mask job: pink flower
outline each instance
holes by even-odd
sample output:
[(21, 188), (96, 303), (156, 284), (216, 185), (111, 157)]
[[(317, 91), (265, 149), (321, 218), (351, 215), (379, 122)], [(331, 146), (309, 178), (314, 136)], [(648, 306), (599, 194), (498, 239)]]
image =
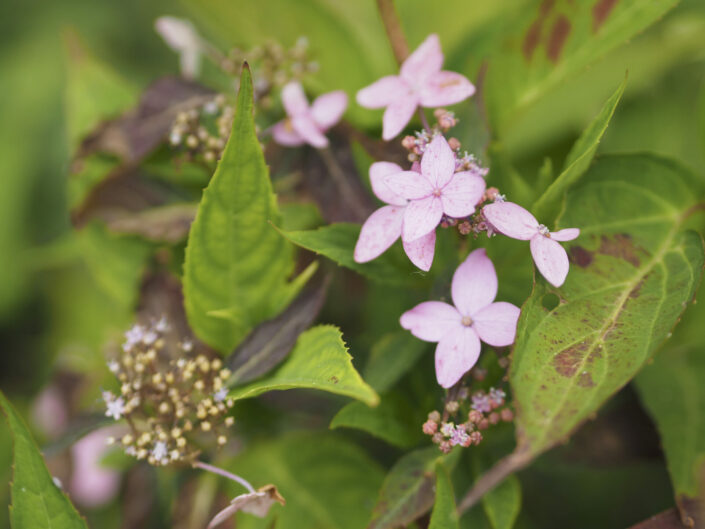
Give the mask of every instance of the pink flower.
[(204, 51), (204, 46), (203, 41), (190, 21), (170, 16), (161, 16), (155, 22), (155, 29), (170, 48), (179, 53), (181, 70), (183, 76), (190, 79), (195, 78), (200, 73), (201, 56)]
[(480, 340), (490, 345), (498, 347), (507, 346), (514, 342), (520, 309), (512, 304), (504, 302), (493, 302), (497, 292), (497, 276), (493, 265), (483, 248), (472, 251), (455, 272), (452, 281), (451, 292), (454, 305), (436, 301), (425, 302), (404, 313), (400, 319), (401, 326), (420, 339), (431, 342), (438, 342), (435, 355), (436, 376), (440, 385), (448, 389), (459, 381), (461, 377), (475, 365), (481, 350)]
[(576, 228), (569, 228), (550, 233), (546, 226), (540, 224), (532, 214), (520, 206), (510, 202), (496, 202), (483, 207), (483, 214), (496, 231), (500, 232), (509, 237), (521, 240), (530, 240), (530, 249), (537, 268), (550, 284), (560, 287), (564, 282), (569, 270), (569, 262), (565, 249), (556, 241), (568, 241), (577, 238), (581, 231)]
[(474, 172), (466, 171), (455, 173), (455, 156), (444, 137), (439, 135), (434, 138), (425, 150), (420, 164), (421, 172), (407, 171), (388, 175), (384, 180), (388, 188), (397, 195), (410, 201), (404, 212), (402, 231), (402, 240), (406, 242), (414, 241), (434, 230), (445, 212), (448, 217), (463, 218), (473, 213), (485, 190), (485, 180)]
[(383, 118), (383, 139), (390, 140), (400, 133), (409, 121), (418, 106), (427, 107), (439, 107), (458, 103), (473, 95), (476, 89), (466, 77), (454, 72), (441, 71), (443, 57), (438, 36), (432, 33), (402, 64), (399, 76), (386, 76), (359, 91), (356, 98), (360, 105), (367, 108), (379, 108), (386, 107)]
[(113, 428), (103, 428), (90, 433), (74, 444), (71, 449), (71, 453), (73, 460), (73, 469), (69, 489), (73, 500), (87, 507), (97, 507), (105, 504), (114, 498), (118, 492), (120, 481), (120, 472), (102, 467), (100, 461), (108, 450), (107, 443), (108, 438), (117, 431)]
[[(354, 258), (356, 262), (363, 263), (373, 260), (384, 252), (401, 236), (404, 213), (407, 207), (408, 201), (404, 198), (394, 193), (386, 184), (384, 180), (389, 175), (403, 172), (402, 168), (396, 164), (388, 162), (376, 162), (371, 165), (369, 173), (371, 183), (374, 194), (387, 205), (373, 212), (363, 225), (354, 252)], [(434, 255), (436, 238), (435, 229), (423, 236), (411, 242), (402, 242), (405, 252), (414, 265), (425, 271), (430, 270)]]
[(276, 142), (285, 146), (298, 146), (307, 143), (317, 148), (324, 148), (328, 146), (328, 140), (323, 133), (336, 124), (341, 118), (347, 106), (347, 95), (342, 91), (336, 91), (320, 95), (310, 107), (300, 83), (292, 81), (285, 85), (282, 91), (282, 102), (287, 114), (286, 119), (274, 125), (272, 132), (273, 137)]

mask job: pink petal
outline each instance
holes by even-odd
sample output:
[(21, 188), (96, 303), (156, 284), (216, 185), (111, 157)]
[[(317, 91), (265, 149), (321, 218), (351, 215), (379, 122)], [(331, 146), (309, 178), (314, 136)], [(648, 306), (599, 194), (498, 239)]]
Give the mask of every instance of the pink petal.
[(354, 258), (356, 262), (361, 263), (367, 262), (376, 258), (389, 248), (400, 237), (404, 211), (404, 207), (390, 205), (382, 207), (371, 214), (362, 226), (360, 233), (354, 252)]
[(285, 119), (275, 124), (271, 130), (274, 141), (283, 146), (291, 146), (291, 147), (303, 145), (305, 143), (303, 139), (293, 128), (289, 119)]
[(291, 123), (294, 130), (309, 144), (317, 148), (324, 148), (328, 146), (328, 139), (320, 131), (310, 116), (306, 114), (302, 114), (291, 119)]
[(392, 139), (400, 133), (408, 123), (416, 110), (418, 101), (415, 96), (399, 94), (395, 100), (391, 102), (385, 111), (383, 117), (383, 139), (387, 141)]
[(488, 221), (500, 232), (509, 237), (521, 240), (530, 240), (538, 231), (539, 223), (531, 213), (516, 204), (509, 202), (497, 202), (484, 206), (483, 214)]
[(343, 91), (339, 90), (318, 96), (311, 106), (311, 114), (313, 119), (321, 130), (326, 130), (335, 125), (341, 118), (347, 107), (348, 101), (347, 94)]
[(411, 262), (420, 269), (425, 271), (429, 271), (433, 261), (435, 250), (436, 234), (435, 229), (426, 235), (410, 242), (403, 242), (404, 249)]
[(402, 206), (406, 206), (407, 200), (390, 189), (384, 180), (388, 176), (397, 173), (403, 172), (403, 170), (399, 165), (389, 162), (374, 162), (369, 169), (369, 174), (371, 186), (374, 193), (380, 200), (388, 204)]
[(458, 103), (472, 96), (475, 92), (475, 88), (471, 82), (464, 76), (458, 73), (449, 71), (442, 71), (428, 79), (422, 88), (419, 95), (420, 99), (420, 104), (425, 107), (439, 107)]
[(73, 464), (73, 470), (69, 486), (72, 499), (87, 507), (98, 507), (110, 501), (118, 492), (120, 476), (117, 471), (104, 468), (99, 464), (107, 449), (107, 440), (109, 436), (115, 433), (114, 429), (104, 428), (90, 433), (74, 444), (71, 449)]
[(440, 199), (434, 196), (430, 196), (422, 199), (410, 201), (405, 210), (402, 228), (402, 237), (403, 241), (408, 242), (414, 241), (434, 230), (440, 221), (442, 216), (442, 203)]
[(442, 53), (439, 39), (436, 34), (431, 34), (425, 40), (404, 62), (401, 67), (400, 72), (401, 76), (412, 85), (420, 85), (429, 77), (440, 72), (444, 58)]
[(475, 207), (482, 197), (486, 186), (485, 179), (470, 172), (462, 172), (454, 174), (451, 180), (442, 190), (441, 198), (443, 205), (444, 213), (449, 216), (459, 218), (467, 216), (475, 211)]
[(472, 316), (476, 313), (494, 301), (497, 291), (497, 276), (493, 264), (487, 255), (485, 249), (479, 248), (470, 253), (463, 263), (457, 268), (453, 276), (451, 288), (452, 299), (459, 312), (464, 316)]
[(515, 339), (517, 322), (520, 314), (520, 309), (511, 303), (503, 302), (497, 302), (489, 305), (479, 311), (472, 316), (473, 322), (473, 326), (481, 340), (490, 345), (500, 347), (511, 345)]
[(457, 310), (449, 304), (437, 301), (429, 301), (420, 304), (402, 314), (400, 318), (400, 323), (403, 328), (410, 331), (416, 337), (424, 341), (437, 342), (445, 336), (453, 329), (461, 326), (460, 321), (461, 317)]
[(448, 143), (442, 135), (437, 135), (426, 148), (422, 157), (421, 164), (421, 173), (437, 188), (442, 188), (448, 184), (452, 178), (455, 170), (455, 156)]
[(428, 179), (418, 172), (412, 171), (404, 171), (391, 174), (384, 178), (384, 182), (391, 191), (397, 195), (410, 200), (417, 200), (427, 197), (432, 194), (433, 188)]
[(550, 238), (556, 241), (568, 241), (576, 239), (579, 235), (581, 231), (577, 228), (566, 228), (568, 229), (563, 229), (556, 232), (550, 232)]
[(409, 93), (409, 89), (405, 82), (398, 76), (387, 76), (380, 79), (374, 83), (358, 91), (356, 97), (358, 104), (366, 108), (381, 108), (389, 105), (398, 98)]
[(465, 327), (461, 325), (454, 328), (438, 342), (435, 355), (435, 365), (437, 380), (442, 387), (449, 388), (458, 382), (466, 372), (474, 366), (479, 356), (481, 348), (480, 341), (475, 331), (470, 327)]
[(542, 235), (538, 234), (531, 239), (530, 244), (531, 252), (535, 263), (538, 269), (548, 282), (554, 286), (560, 287), (564, 282), (569, 270), (569, 263), (566, 251), (563, 248), (558, 242)]
[(309, 106), (302, 85), (296, 81), (291, 81), (283, 87), (281, 96), (283, 105), (287, 113), (291, 118), (308, 112)]

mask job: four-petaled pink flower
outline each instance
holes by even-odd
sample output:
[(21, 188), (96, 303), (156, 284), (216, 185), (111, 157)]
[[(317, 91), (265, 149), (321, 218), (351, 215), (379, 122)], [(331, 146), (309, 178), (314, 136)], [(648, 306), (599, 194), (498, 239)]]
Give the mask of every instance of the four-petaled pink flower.
[(463, 218), (473, 213), (485, 190), (485, 180), (473, 172), (467, 171), (455, 173), (456, 157), (444, 137), (438, 134), (426, 148), (420, 164), (421, 172), (407, 171), (388, 175), (384, 180), (391, 191), (409, 201), (404, 213), (402, 229), (402, 241), (412, 242), (434, 230), (445, 212), (448, 217)]
[(530, 240), (530, 249), (537, 268), (550, 284), (560, 287), (564, 282), (569, 270), (569, 261), (565, 249), (556, 241), (569, 241), (578, 237), (580, 233), (579, 228), (568, 228), (551, 233), (546, 226), (540, 224), (532, 214), (520, 206), (510, 202), (497, 202), (484, 206), (482, 213), (495, 230), (509, 237), (521, 240)]
[(435, 355), (436, 376), (440, 385), (448, 389), (459, 381), (462, 376), (475, 365), (481, 350), (480, 340), (490, 345), (498, 347), (507, 346), (514, 342), (517, 322), (520, 311), (518, 307), (506, 302), (494, 302), (498, 286), (496, 272), (484, 249), (477, 249), (472, 252), (454, 273), (451, 288), (452, 299), (455, 306), (439, 301), (424, 302), (403, 314), (400, 319), (401, 326), (420, 339), (431, 342), (438, 342)]
[(441, 70), (444, 57), (442, 53), (438, 36), (432, 33), (402, 64), (399, 76), (386, 76), (358, 92), (356, 98), (360, 105), (367, 108), (379, 108), (386, 107), (383, 118), (383, 139), (390, 140), (399, 134), (410, 120), (418, 106), (434, 108), (458, 103), (474, 94), (475, 88), (467, 78), (455, 72)]
[[(363, 225), (354, 252), (354, 258), (356, 262), (363, 263), (374, 259), (383, 253), (401, 236), (403, 220), (408, 200), (394, 193), (386, 184), (384, 180), (389, 175), (403, 172), (402, 168), (396, 164), (388, 162), (377, 162), (370, 166), (369, 175), (373, 192), (386, 205), (372, 213)], [(405, 252), (414, 265), (425, 271), (430, 270), (434, 255), (436, 238), (435, 229), (425, 235), (411, 242), (402, 242)], [(416, 162), (412, 168), (418, 171), (418, 166)]]
[(347, 95), (342, 91), (336, 91), (321, 95), (309, 106), (303, 88), (299, 82), (292, 81), (285, 85), (282, 91), (282, 102), (287, 114), (287, 118), (274, 125), (272, 129), (273, 139), (278, 143), (285, 146), (298, 146), (307, 143), (317, 148), (324, 148), (328, 146), (328, 140), (323, 133), (336, 124), (342, 116), (347, 106)]

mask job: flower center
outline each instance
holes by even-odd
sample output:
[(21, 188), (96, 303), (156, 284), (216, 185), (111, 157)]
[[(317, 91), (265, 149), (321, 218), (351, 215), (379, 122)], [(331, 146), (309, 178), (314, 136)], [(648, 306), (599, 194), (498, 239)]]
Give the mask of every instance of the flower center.
[(436, 197), (440, 197), (442, 193), (441, 189), (439, 188), (435, 188), (432, 193), (432, 195)]
[(461, 324), (464, 326), (468, 327), (472, 325), (473, 324), (473, 320), (468, 316), (463, 316), (461, 320)]
[(550, 233), (548, 228), (545, 225), (541, 224), (540, 224), (538, 228), (538, 232), (542, 235), (546, 237), (550, 237)]

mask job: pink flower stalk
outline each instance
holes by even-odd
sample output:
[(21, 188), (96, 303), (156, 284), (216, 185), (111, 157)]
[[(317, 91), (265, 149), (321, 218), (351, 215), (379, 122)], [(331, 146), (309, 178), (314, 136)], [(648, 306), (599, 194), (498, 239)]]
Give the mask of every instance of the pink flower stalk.
[(567, 253), (557, 241), (569, 241), (578, 237), (580, 233), (579, 228), (570, 228), (551, 233), (546, 226), (540, 224), (532, 214), (520, 206), (510, 202), (496, 202), (483, 207), (483, 215), (495, 230), (509, 237), (521, 240), (529, 240), (531, 252), (537, 268), (550, 284), (559, 288), (564, 282), (569, 270), (569, 263)]
[(440, 71), (444, 59), (438, 36), (432, 33), (402, 64), (399, 76), (385, 76), (371, 85), (360, 90), (355, 98), (361, 106), (374, 109), (386, 107), (383, 118), (383, 140), (390, 140), (399, 134), (410, 120), (418, 106), (434, 108), (458, 103), (473, 95), (476, 89), (469, 80), (460, 74), (449, 71)]
[[(370, 167), (369, 174), (373, 193), (386, 205), (372, 213), (363, 225), (354, 252), (354, 258), (356, 262), (363, 263), (373, 260), (384, 252), (401, 236), (404, 216), (408, 203), (406, 199), (394, 193), (386, 184), (384, 180), (389, 175), (403, 172), (402, 168), (396, 164), (388, 162), (375, 162)], [(430, 270), (434, 255), (436, 238), (435, 229), (423, 236), (411, 242), (402, 242), (405, 252), (414, 265), (425, 271)], [(419, 165), (414, 163), (417, 171)]]
[(451, 292), (454, 306), (443, 302), (435, 301), (424, 302), (403, 314), (400, 319), (401, 326), (423, 341), (438, 342), (435, 354), (436, 378), (442, 387), (449, 388), (458, 382), (464, 374), (474, 366), (479, 356), (481, 348), (480, 340), (490, 345), (498, 347), (507, 346), (514, 342), (517, 322), (520, 311), (518, 307), (506, 302), (494, 302), (498, 286), (496, 272), (484, 249), (473, 250), (457, 269), (452, 279)]
[(483, 196), (485, 188), (485, 180), (472, 171), (455, 172), (456, 162), (455, 156), (445, 138), (439, 135), (434, 138), (426, 148), (421, 160), (420, 173), (413, 171), (406, 171), (388, 175), (384, 181), (391, 191), (409, 201), (404, 213), (402, 229), (402, 241), (412, 242), (434, 230), (445, 212), (448, 217), (463, 218), (475, 212), (475, 206)]
[(347, 95), (342, 91), (336, 91), (321, 95), (309, 106), (303, 88), (299, 82), (292, 81), (285, 85), (282, 91), (282, 102), (288, 117), (273, 126), (272, 133), (274, 140), (282, 146), (298, 146), (307, 143), (317, 148), (326, 148), (329, 142), (324, 133), (340, 120), (347, 106)]

